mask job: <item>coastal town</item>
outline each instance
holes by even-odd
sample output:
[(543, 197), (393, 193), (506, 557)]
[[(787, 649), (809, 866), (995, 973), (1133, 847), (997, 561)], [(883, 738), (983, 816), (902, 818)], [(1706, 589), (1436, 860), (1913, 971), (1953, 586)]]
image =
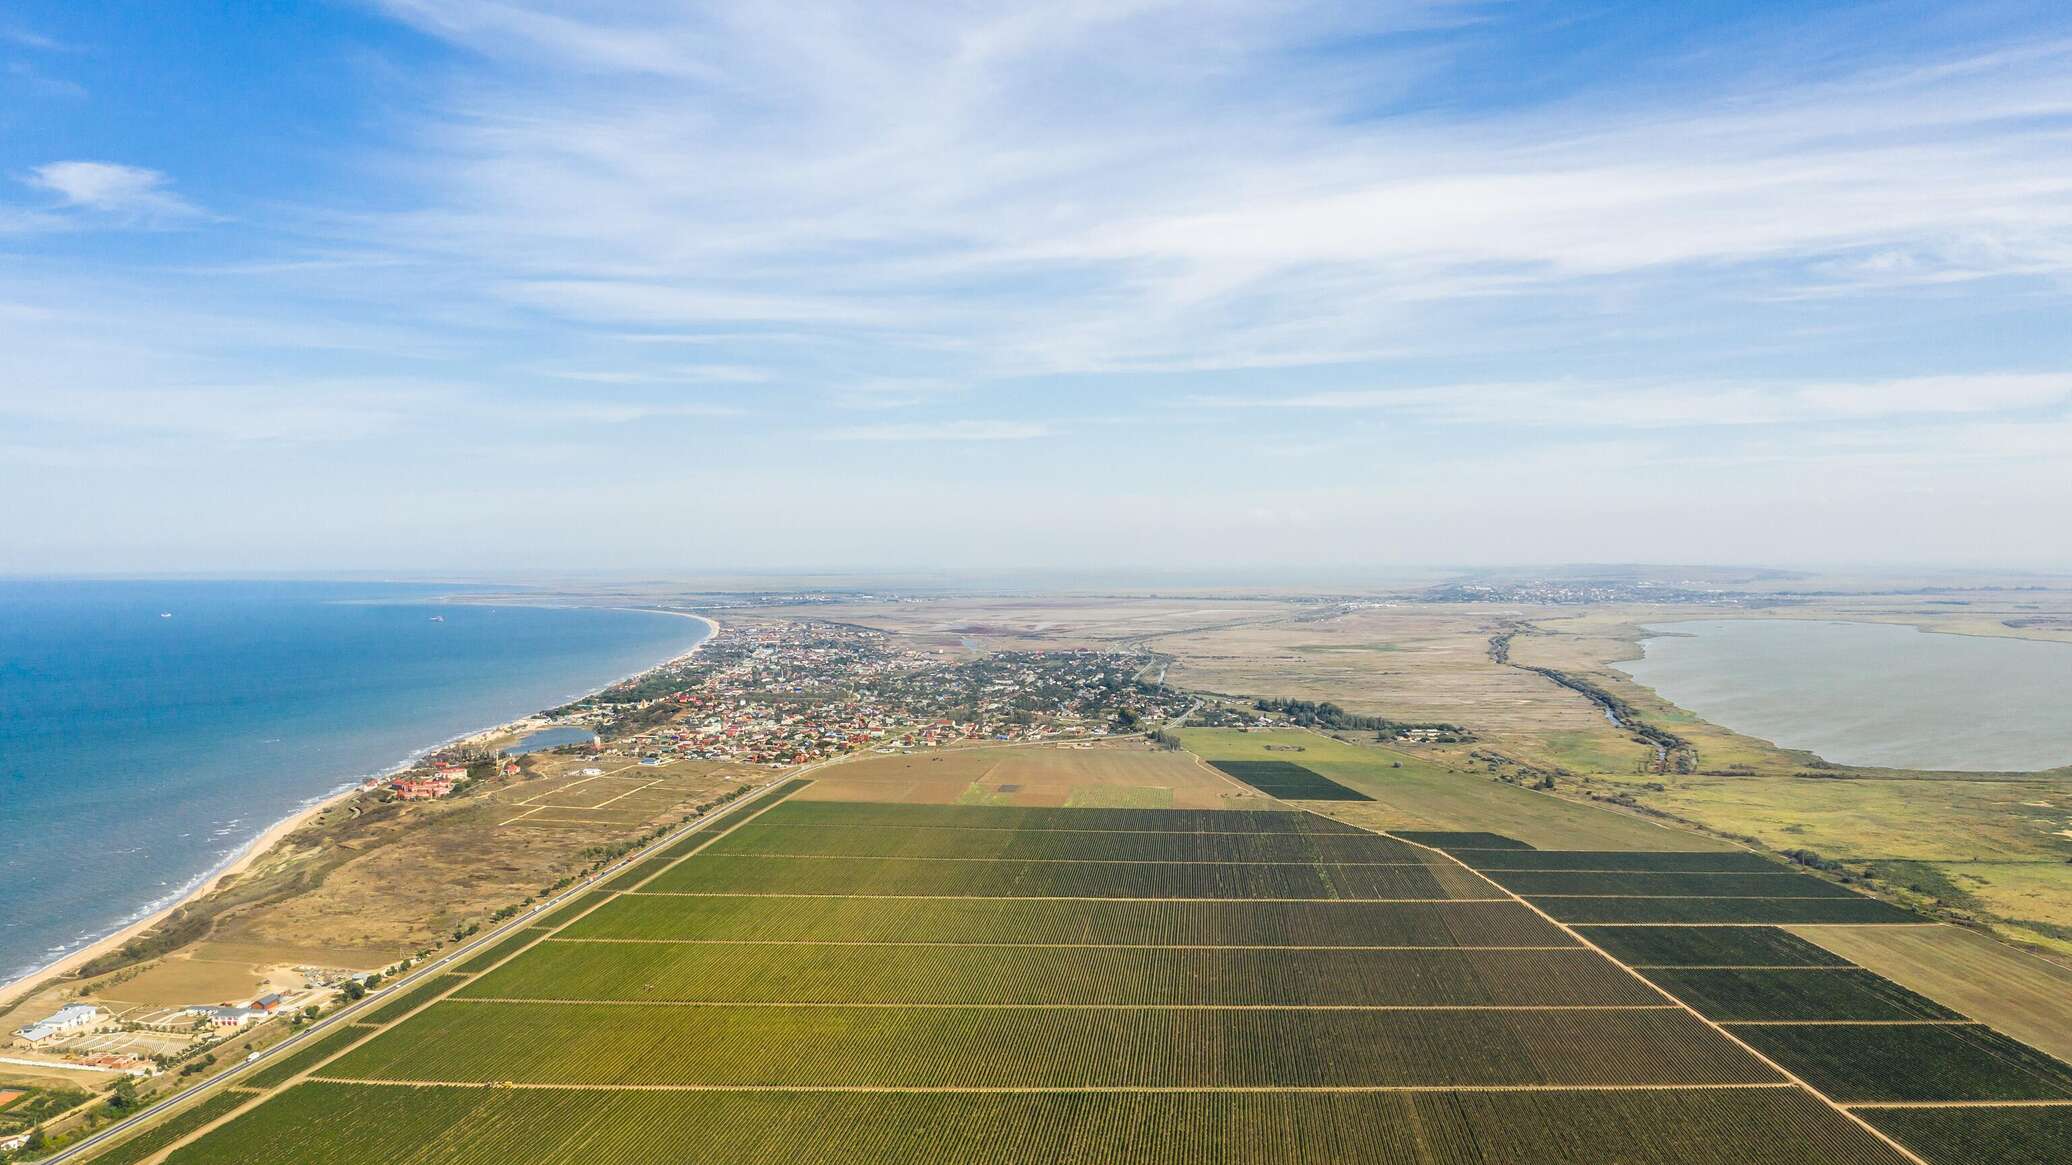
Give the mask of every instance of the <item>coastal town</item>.
[[(882, 631), (836, 622), (801, 620), (730, 624), (692, 653), (591, 696), (429, 753), (409, 767), (367, 780), (337, 806), (341, 816), (424, 812), (435, 804), (514, 798), (508, 828), (551, 829), (553, 816), (531, 806), (563, 798), (584, 782), (624, 782), (628, 791), (694, 779), (670, 773), (703, 772), (740, 781), (756, 769), (775, 772), (853, 754), (885, 755), (1003, 743), (1084, 742), (1157, 731), (1198, 708), (1198, 700), (1159, 683), (1160, 664), (1149, 653), (1078, 648), (984, 652), (967, 647), (917, 646)], [(89, 1127), (117, 1115), (104, 1098), (141, 1090), (148, 1095), (203, 1071), (254, 1056), (335, 1009), (373, 993), (444, 942), (435, 941), (417, 956), (380, 967), (276, 966), (250, 995), (137, 1004), (123, 988), (139, 971), (176, 982), (182, 965), (149, 958), (78, 989), (39, 996), (48, 1003), (10, 1016), (1, 1063), (43, 1079), (78, 1082), (23, 1090), (0, 1114), (0, 1156), (26, 1152), (33, 1132), (60, 1127)], [(626, 846), (587, 849), (586, 867), (593, 876)], [(485, 916), (453, 938), (497, 919)], [(597, 796), (600, 807), (623, 795)]]
[(772, 766), (799, 765), (861, 750), (888, 752), (972, 742), (1012, 742), (1101, 737), (1135, 731), (1181, 715), (1194, 701), (1180, 693), (1140, 678), (1153, 664), (1146, 654), (1077, 649), (1001, 652), (950, 659), (940, 651), (903, 646), (883, 631), (829, 622), (801, 621), (726, 627), (693, 656), (555, 711), (557, 722), (580, 725), (597, 734), (597, 750), (649, 759), (690, 758)]

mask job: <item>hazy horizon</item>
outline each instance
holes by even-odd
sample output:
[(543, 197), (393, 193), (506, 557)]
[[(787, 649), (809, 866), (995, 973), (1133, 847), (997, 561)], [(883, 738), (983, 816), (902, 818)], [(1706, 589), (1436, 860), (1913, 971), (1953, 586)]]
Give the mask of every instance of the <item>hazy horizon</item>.
[(2072, 27), (2072, 9), (2044, 2), (1653, 5), (1448, 0), (1055, 6), (394, 0), (232, 7), (27, 0), (0, 14), (0, 480), (11, 506), (0, 572), (418, 573), (772, 571), (828, 562), (844, 570), (1223, 569), (1266, 563), (1329, 574), (1407, 563), (1623, 562), (1942, 563), (1969, 570), (2072, 571)]

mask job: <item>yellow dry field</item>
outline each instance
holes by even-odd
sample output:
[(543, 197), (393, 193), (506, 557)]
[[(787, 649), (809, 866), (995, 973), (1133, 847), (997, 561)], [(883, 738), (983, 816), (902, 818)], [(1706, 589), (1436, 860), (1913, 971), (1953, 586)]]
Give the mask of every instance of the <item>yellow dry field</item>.
[(134, 977), (115, 982), (94, 991), (94, 999), (111, 1008), (213, 1004), (243, 1005), (263, 992), (266, 981), (258, 965), (247, 961), (192, 957), (182, 951), (155, 964)]
[[(360, 952), (358, 966), (375, 966), (412, 953), (461, 921), (479, 920), (500, 907), (515, 904), (580, 866), (583, 848), (623, 840), (690, 811), (692, 806), (753, 777), (737, 767), (707, 762), (678, 762), (658, 768), (554, 757), (549, 763), (554, 777), (514, 781), (475, 796), (407, 806), (397, 828), (339, 843), (357, 851), (304, 893), (224, 920), (214, 936), (224, 941), (283, 947), (319, 946)], [(579, 785), (568, 772), (592, 764), (644, 774), (639, 781), (616, 776)], [(555, 808), (573, 790), (570, 808)]]
[(1488, 658), (1488, 642), (1518, 609), (1471, 605), (1361, 608), (1340, 616), (1165, 634), (1148, 645), (1178, 658), (1168, 677), (1175, 684), (1240, 695), (1296, 698), (1334, 702), (1349, 711), (1407, 721), (1439, 721), (1464, 724), (1482, 735), (1569, 733), (1597, 737), (1622, 770), (1633, 766), (1645, 751), (1608, 725), (1587, 699)]
[(1084, 747), (1037, 745), (961, 749), (868, 757), (817, 770), (813, 784), (795, 796), (799, 799), (1088, 807), (1215, 808), (1263, 807), (1269, 799), (1199, 763), (1187, 754), (1132, 743)]
[[(46, 1070), (22, 1064), (0, 1063), (0, 1083), (10, 1087), (40, 1088), (50, 1090), (84, 1090), (105, 1088), (117, 1078), (113, 1073), (94, 1073), (63, 1070)], [(9, 1048), (4, 1054), (14, 1056), (25, 1049)]]
[(1949, 925), (1936, 927), (1800, 926), (1787, 928), (1847, 959), (2061, 1059), (2072, 1061), (2072, 970), (1973, 931)]
[[(649, 769), (621, 757), (616, 764), (564, 757), (538, 757), (525, 778), (497, 778), (475, 792), (433, 802), (380, 805), (363, 798), (330, 808), (313, 824), (290, 836), (204, 900), (216, 917), (208, 937), (141, 968), (125, 968), (84, 986), (88, 996), (118, 1008), (238, 1001), (271, 989), (301, 987), (297, 965), (355, 970), (379, 968), (431, 945), (458, 925), (480, 921), (586, 865), (585, 848), (624, 841), (687, 814), (695, 806), (762, 774), (731, 765), (686, 761)], [(579, 785), (574, 770), (594, 764), (641, 774), (586, 782), (573, 808), (557, 808), (555, 796)], [(42, 1006), (81, 988), (66, 983), (33, 996), (24, 1005)]]

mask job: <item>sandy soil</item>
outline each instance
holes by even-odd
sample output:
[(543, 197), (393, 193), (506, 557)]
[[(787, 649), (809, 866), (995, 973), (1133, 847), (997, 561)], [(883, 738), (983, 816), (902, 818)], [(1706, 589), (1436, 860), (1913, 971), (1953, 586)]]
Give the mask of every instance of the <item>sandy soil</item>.
[(227, 879), (244, 872), (285, 837), (314, 820), (328, 807), (357, 793), (356, 787), (313, 805), (277, 823), (251, 842), (221, 869), (183, 898), (103, 939), (80, 949), (49, 965), (0, 988), (0, 1009), (9, 1006), (51, 979), (69, 974), (94, 959), (111, 952), (154, 927), (180, 906), (206, 895)]

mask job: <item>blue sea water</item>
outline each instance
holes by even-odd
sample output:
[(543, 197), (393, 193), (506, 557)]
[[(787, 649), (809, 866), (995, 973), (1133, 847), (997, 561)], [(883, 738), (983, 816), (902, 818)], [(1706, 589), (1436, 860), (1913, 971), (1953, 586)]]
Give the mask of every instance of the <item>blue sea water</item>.
[(113, 931), (183, 893), (273, 824), (312, 800), (407, 760), (414, 752), (590, 691), (690, 649), (708, 633), (702, 622), (654, 612), (506, 605), (436, 603), (454, 588), (410, 584), (0, 580), (0, 982), (15, 977)]

